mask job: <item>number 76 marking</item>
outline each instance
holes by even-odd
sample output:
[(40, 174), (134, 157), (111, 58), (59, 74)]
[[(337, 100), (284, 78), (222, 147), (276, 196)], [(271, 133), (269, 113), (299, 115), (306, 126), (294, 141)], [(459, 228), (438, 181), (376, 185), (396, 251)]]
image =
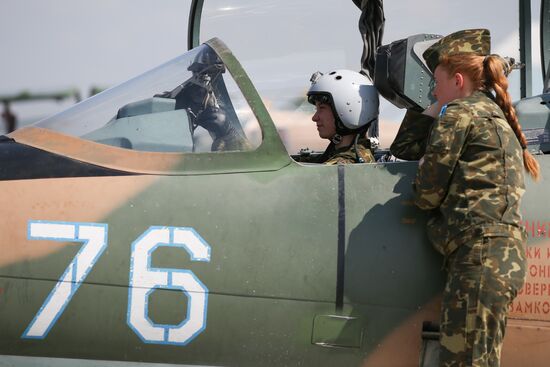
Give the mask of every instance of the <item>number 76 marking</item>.
[[(191, 228), (167, 227), (151, 227), (132, 244), (127, 324), (145, 343), (185, 345), (203, 331), (206, 325), (208, 290), (190, 270), (152, 268), (150, 264), (151, 255), (158, 248), (162, 246), (180, 247), (188, 252), (192, 261), (210, 262), (210, 246)], [(66, 269), (21, 337), (31, 339), (44, 339), (63, 312), (83, 281), (108, 245), (108, 225), (97, 223), (81, 223), (38, 221), (28, 221), (28, 238), (32, 240), (48, 240), (68, 242), (82, 242), (82, 247)], [(178, 325), (170, 325), (154, 324), (148, 316), (147, 300), (155, 289), (179, 289), (188, 297), (188, 311), (186, 319)]]

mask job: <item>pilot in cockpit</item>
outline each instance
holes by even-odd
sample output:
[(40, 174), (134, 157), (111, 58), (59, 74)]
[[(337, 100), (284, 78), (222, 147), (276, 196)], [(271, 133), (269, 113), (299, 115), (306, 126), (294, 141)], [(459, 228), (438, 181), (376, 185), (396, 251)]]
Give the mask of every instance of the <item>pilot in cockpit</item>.
[(310, 80), (312, 84), (307, 94), (308, 101), (317, 108), (311, 119), (316, 123), (319, 136), (330, 141), (328, 146), (322, 155), (315, 155), (306, 150), (302, 150), (296, 160), (300, 162), (313, 163), (320, 163), (332, 165), (354, 163), (371, 163), (375, 162), (373, 151), (375, 147), (367, 136), (367, 131), (372, 123), (377, 122), (379, 111), (379, 100), (377, 91), (368, 78), (358, 72), (347, 70), (336, 70), (323, 74), (319, 72), (314, 73)]

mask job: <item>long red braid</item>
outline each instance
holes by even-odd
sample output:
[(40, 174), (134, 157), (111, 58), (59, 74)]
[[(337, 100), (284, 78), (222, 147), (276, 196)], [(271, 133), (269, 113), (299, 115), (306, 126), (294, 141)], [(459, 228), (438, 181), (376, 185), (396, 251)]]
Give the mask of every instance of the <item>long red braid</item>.
[(508, 91), (508, 81), (504, 71), (504, 59), (497, 55), (491, 55), (484, 57), (469, 53), (447, 56), (442, 56), (439, 64), (452, 74), (458, 72), (467, 75), (473, 83), (476, 90), (494, 90), (495, 94), (495, 101), (502, 110), (508, 122), (515, 134), (523, 149), (523, 154), (524, 168), (532, 177), (536, 181), (540, 178), (540, 167), (538, 162), (527, 149), (527, 140), (521, 129), (520, 124), (513, 106), (511, 97)]

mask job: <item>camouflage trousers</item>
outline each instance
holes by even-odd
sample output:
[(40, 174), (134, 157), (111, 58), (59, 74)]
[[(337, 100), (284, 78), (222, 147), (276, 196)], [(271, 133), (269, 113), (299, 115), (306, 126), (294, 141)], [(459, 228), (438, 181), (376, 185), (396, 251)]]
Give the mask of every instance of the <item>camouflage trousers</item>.
[(443, 296), (441, 316), (441, 334), (440, 365), (445, 367), (488, 366), (499, 366), (501, 350), (505, 331), (507, 311), (509, 306), (524, 282), (526, 265), (524, 243), (518, 239), (503, 237), (486, 237), (472, 240), (461, 246), (449, 256), (447, 264), (448, 276)]

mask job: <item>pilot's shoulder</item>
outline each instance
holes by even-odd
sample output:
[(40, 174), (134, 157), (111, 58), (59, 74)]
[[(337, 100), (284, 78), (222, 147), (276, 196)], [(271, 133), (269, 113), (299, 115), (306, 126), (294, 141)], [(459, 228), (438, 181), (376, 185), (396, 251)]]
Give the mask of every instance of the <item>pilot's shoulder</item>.
[(325, 162), (324, 163), (328, 165), (345, 164), (350, 164), (359, 163), (357, 160), (358, 156), (362, 161), (361, 163), (371, 163), (376, 162), (370, 148), (360, 145), (358, 145), (357, 154), (355, 149), (353, 146), (349, 149), (343, 152), (336, 153)]
[(369, 147), (361, 146), (359, 147), (358, 148), (358, 153), (361, 158), (362, 158), (364, 164), (365, 163), (374, 163), (375, 161), (375, 159), (371, 149)]
[(331, 157), (326, 161), (323, 163), (326, 165), (351, 164), (355, 163), (356, 159), (354, 153), (353, 155), (349, 152), (344, 152), (342, 153), (338, 153)]

